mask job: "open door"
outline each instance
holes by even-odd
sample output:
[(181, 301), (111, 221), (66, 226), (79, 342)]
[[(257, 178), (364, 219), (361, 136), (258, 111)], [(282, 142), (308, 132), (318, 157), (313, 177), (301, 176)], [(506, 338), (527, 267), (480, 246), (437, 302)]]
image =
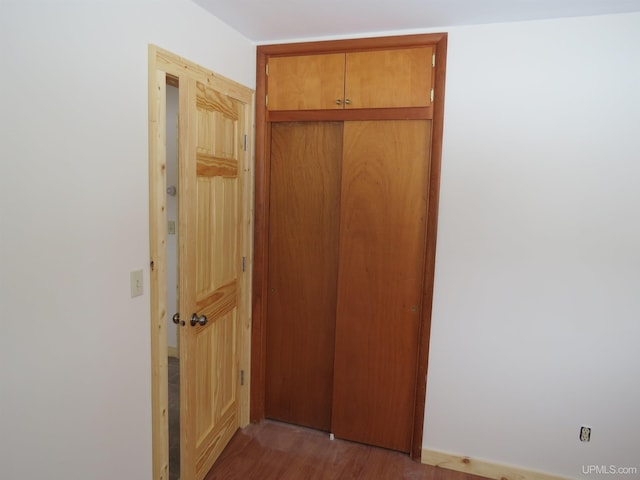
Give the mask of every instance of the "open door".
[(181, 435), (181, 480), (202, 480), (239, 426), (239, 390), (241, 381), (239, 369), (239, 306), (238, 297), (243, 263), (240, 244), (241, 194), (239, 154), (244, 150), (243, 104), (194, 79), (180, 84), (179, 227), (179, 295), (181, 335), (180, 361)]
[(180, 331), (180, 418), (181, 480), (202, 480), (237, 429), (249, 423), (249, 400), (251, 312), (252, 217), (253, 167), (252, 135), (254, 92), (248, 88), (158, 47), (149, 45), (149, 154), (151, 341), (153, 456), (153, 480), (169, 480), (167, 366), (167, 318), (176, 312), (167, 311), (166, 293), (167, 271), (166, 147), (166, 83), (179, 88), (178, 209), (179, 308), (177, 321)]

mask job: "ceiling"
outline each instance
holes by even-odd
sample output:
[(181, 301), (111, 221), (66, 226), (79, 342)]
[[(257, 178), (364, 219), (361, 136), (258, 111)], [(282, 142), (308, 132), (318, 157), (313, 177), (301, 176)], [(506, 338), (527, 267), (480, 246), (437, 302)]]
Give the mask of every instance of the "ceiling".
[(385, 0), (192, 0), (254, 42), (258, 43), (338, 36), (351, 36), (366, 33), (381, 33), (402, 30), (423, 30), (453, 26), (541, 19), (597, 15), (640, 11), (640, 0)]

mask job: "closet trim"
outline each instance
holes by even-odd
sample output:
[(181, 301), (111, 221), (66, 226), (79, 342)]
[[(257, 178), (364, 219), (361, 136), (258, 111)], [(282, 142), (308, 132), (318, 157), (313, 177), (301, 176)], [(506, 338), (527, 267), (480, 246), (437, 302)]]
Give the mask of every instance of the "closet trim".
[(431, 120), (433, 117), (433, 107), (427, 107), (384, 108), (359, 109), (331, 110), (307, 110), (285, 111), (267, 111), (266, 122), (280, 122), (317, 121), (339, 121), (343, 122), (348, 121), (385, 120)]
[[(256, 113), (255, 215), (253, 290), (252, 308), (253, 314), (251, 353), (251, 422), (259, 422), (265, 418), (266, 334), (268, 271), (268, 249), (270, 170), (270, 122), (288, 118), (299, 120), (318, 120), (322, 112), (307, 112), (288, 113), (268, 112), (266, 108), (266, 66), (269, 57), (297, 54), (330, 53), (337, 51), (348, 52), (433, 45), (437, 48), (434, 83), (435, 97), (430, 111), (433, 121), (431, 161), (429, 176), (429, 193), (427, 211), (427, 230), (425, 250), (425, 271), (421, 325), (416, 379), (411, 457), (417, 460), (421, 457), (424, 420), (434, 277), (441, 166), (447, 47), (447, 33), (413, 35), (257, 46)], [(294, 114), (294, 118), (283, 116)]]

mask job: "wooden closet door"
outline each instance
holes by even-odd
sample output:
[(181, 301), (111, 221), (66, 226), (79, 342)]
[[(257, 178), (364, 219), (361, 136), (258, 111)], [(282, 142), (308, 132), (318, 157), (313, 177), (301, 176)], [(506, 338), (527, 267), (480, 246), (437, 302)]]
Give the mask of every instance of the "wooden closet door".
[(274, 57), (269, 60), (268, 89), (268, 102), (267, 109), (272, 110), (306, 110), (343, 109), (345, 56), (344, 52), (332, 54)]
[(333, 376), (337, 268), (338, 262), (338, 247), (342, 142), (342, 123), (273, 123), (271, 130), (271, 165), (267, 331), (265, 396), (266, 417), (325, 430), (330, 429)]
[(431, 128), (431, 122), (426, 120), (409, 121), (378, 121), (346, 122), (344, 128), (344, 153), (342, 173), (340, 244), (336, 330), (332, 432), (338, 437), (406, 452), (410, 451), (412, 438), (424, 264)]
[(430, 94), (433, 73), (432, 58), (435, 49), (431, 46), (404, 49), (382, 50), (359, 52), (351, 52), (346, 54), (345, 78), (345, 101), (347, 109), (370, 108), (413, 107), (426, 107), (431, 105)]

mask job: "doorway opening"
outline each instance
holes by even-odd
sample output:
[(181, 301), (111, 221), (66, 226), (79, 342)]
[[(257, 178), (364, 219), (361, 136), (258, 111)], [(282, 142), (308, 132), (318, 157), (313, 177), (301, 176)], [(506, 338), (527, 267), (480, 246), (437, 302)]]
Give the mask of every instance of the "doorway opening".
[[(149, 45), (149, 189), (151, 392), (152, 410), (153, 480), (202, 480), (237, 428), (247, 426), (249, 419), (252, 243), (253, 217), (253, 131), (254, 91), (156, 46)], [(173, 137), (177, 145), (173, 154), (168, 149)], [(179, 397), (169, 391), (172, 382)]]
[(179, 311), (178, 303), (179, 293), (178, 258), (178, 175), (178, 142), (179, 84), (175, 81), (168, 79), (166, 89), (166, 203), (167, 229), (166, 243), (167, 259), (167, 333), (168, 373), (169, 473), (169, 480), (178, 480), (180, 476), (180, 374), (179, 351), (179, 326), (173, 323), (173, 315)]

